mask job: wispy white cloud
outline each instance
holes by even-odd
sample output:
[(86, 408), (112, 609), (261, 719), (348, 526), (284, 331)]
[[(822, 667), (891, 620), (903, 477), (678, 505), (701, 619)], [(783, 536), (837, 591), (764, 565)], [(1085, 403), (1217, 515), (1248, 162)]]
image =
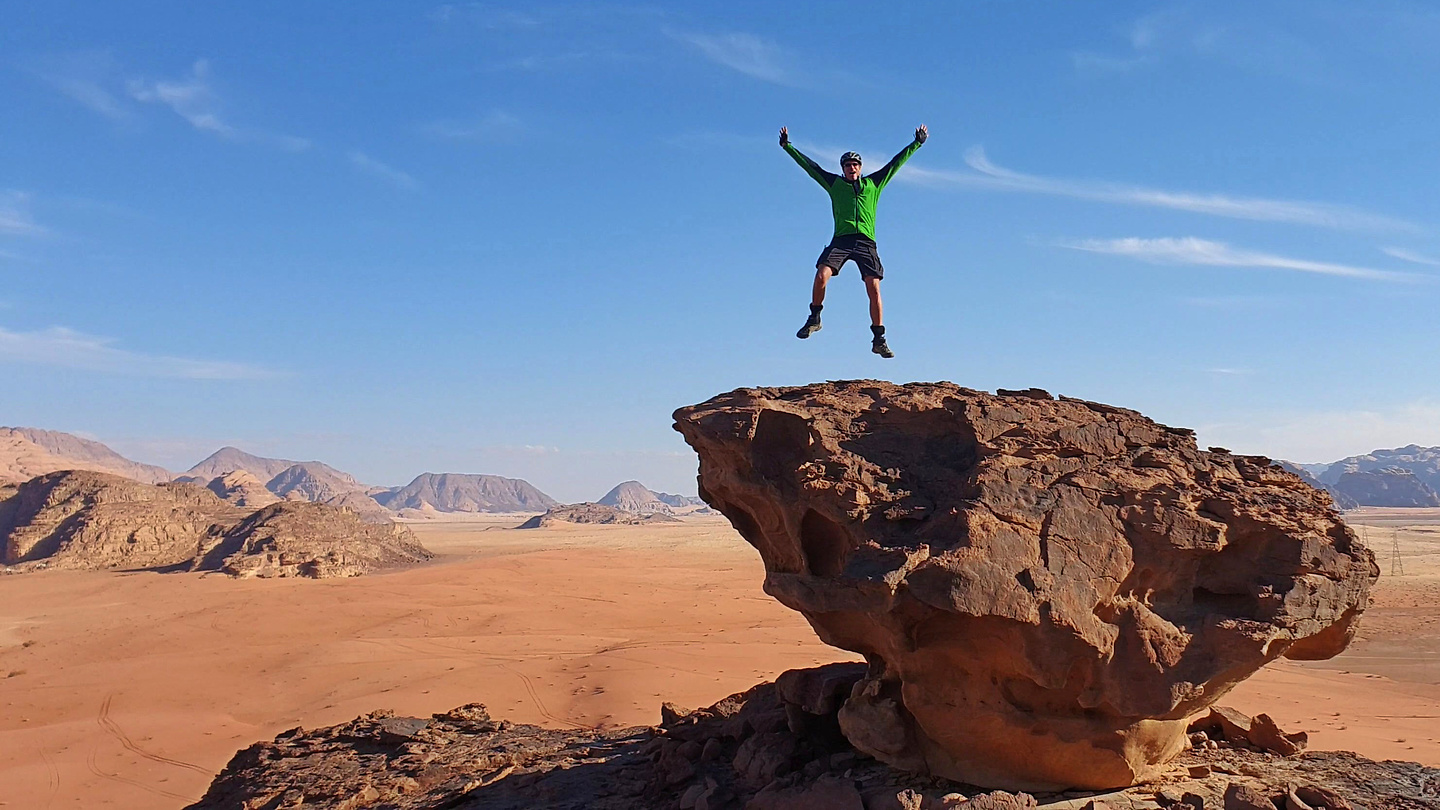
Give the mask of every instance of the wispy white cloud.
[(47, 229), (36, 223), (30, 211), (30, 194), (15, 190), (0, 191), (0, 234), (24, 236), (39, 236), (47, 233)]
[(136, 352), (116, 347), (114, 339), (90, 335), (62, 327), (56, 327), (30, 332), (16, 332), (0, 327), (0, 361), (18, 362), (132, 376), (210, 380), (257, 379), (278, 376), (276, 372), (252, 365), (222, 361), (200, 360)]
[(1245, 368), (1227, 367), (1215, 367), (1206, 369), (1208, 373), (1225, 376), (1246, 376), (1254, 374), (1253, 370)]
[(972, 171), (937, 170), (908, 166), (898, 176), (914, 182), (1059, 196), (1099, 202), (1179, 210), (1215, 216), (1248, 220), (1282, 222), (1338, 229), (1365, 230), (1418, 231), (1415, 224), (1396, 218), (1375, 214), (1347, 206), (1310, 202), (1171, 191), (1093, 180), (1075, 180), (1026, 174), (998, 166), (989, 160), (982, 147), (976, 145), (966, 152), (965, 162)]
[(238, 128), (222, 117), (220, 100), (210, 81), (211, 71), (208, 60), (200, 59), (193, 64), (189, 75), (179, 79), (150, 81), (132, 78), (126, 85), (130, 96), (139, 102), (160, 104), (168, 107), (198, 130), (231, 140), (252, 142), (292, 152), (302, 151), (312, 146), (309, 139), (285, 134)]
[(801, 85), (798, 77), (789, 65), (791, 61), (786, 51), (776, 43), (748, 33), (705, 34), (701, 33), (687, 33), (668, 31), (669, 35), (694, 47), (712, 61), (751, 77), (776, 84), (793, 87)]
[(464, 121), (446, 120), (434, 121), (423, 126), (425, 133), (441, 138), (455, 140), (488, 140), (505, 138), (518, 133), (522, 127), (522, 122), (517, 116), (501, 110), (496, 110), (478, 118)]
[(1193, 237), (1175, 238), (1131, 238), (1091, 239), (1059, 243), (1065, 248), (1127, 257), (1158, 264), (1168, 264), (1279, 269), (1376, 281), (1413, 281), (1422, 278), (1411, 274), (1340, 264), (1314, 261), (1234, 248), (1227, 244)]
[(348, 153), (348, 157), (352, 164), (363, 171), (386, 181), (406, 190), (413, 190), (419, 187), (418, 182), (409, 174), (373, 158), (359, 150), (353, 150)]
[(208, 60), (195, 61), (188, 76), (177, 80), (162, 80), (150, 82), (139, 79), (131, 79), (127, 85), (131, 97), (142, 102), (163, 104), (167, 106), (197, 129), (233, 138), (236, 133), (233, 127), (220, 118), (218, 98), (209, 84), (210, 71)]
[(128, 120), (133, 116), (122, 99), (109, 88), (118, 84), (114, 59), (109, 54), (98, 52), (75, 52), (35, 58), (25, 63), (25, 69), (67, 97), (96, 113), (116, 121)]
[(1440, 267), (1440, 259), (1433, 258), (1407, 249), (1392, 247), (1384, 247), (1381, 251), (1393, 257), (1409, 262), (1434, 267)]

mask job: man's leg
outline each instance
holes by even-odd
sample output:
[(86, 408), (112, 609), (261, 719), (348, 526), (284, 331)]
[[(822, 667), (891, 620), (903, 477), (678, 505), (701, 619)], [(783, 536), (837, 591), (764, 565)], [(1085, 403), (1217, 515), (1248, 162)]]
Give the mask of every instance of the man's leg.
[(797, 338), (806, 339), (822, 328), (820, 317), (828, 281), (834, 275), (834, 269), (826, 265), (822, 264), (817, 267), (812, 289), (812, 302), (810, 306), (810, 313), (804, 325), (797, 333)]
[(872, 352), (880, 355), (885, 358), (891, 358), (895, 355), (889, 347), (885, 337), (885, 329), (882, 318), (883, 310), (880, 292), (880, 278), (872, 276), (866, 276), (864, 280), (869, 300), (869, 305), (873, 336), (872, 345)]
[(833, 276), (835, 271), (830, 267), (826, 265), (821, 265), (817, 267), (813, 283), (812, 294), (812, 306), (823, 306), (828, 280)]

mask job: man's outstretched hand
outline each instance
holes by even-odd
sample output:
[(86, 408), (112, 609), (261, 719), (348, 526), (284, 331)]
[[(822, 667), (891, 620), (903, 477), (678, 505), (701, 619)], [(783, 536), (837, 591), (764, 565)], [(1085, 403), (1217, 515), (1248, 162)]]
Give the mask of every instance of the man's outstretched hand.
[[(915, 131), (915, 141), (922, 144), (928, 139), (928, 128), (923, 123)], [(785, 134), (782, 128), (782, 144), (785, 140)]]
[(788, 128), (782, 126), (779, 133), (779, 142), (782, 147), (789, 145)]

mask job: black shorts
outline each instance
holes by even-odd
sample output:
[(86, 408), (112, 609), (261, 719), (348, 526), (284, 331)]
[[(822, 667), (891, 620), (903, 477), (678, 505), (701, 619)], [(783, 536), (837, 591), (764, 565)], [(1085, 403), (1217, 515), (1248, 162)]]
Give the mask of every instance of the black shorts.
[(831, 243), (825, 247), (816, 262), (817, 269), (822, 266), (829, 266), (837, 275), (845, 261), (854, 260), (862, 278), (870, 278), (883, 279), (884, 269), (878, 254), (876, 242), (862, 235), (855, 234), (834, 237)]

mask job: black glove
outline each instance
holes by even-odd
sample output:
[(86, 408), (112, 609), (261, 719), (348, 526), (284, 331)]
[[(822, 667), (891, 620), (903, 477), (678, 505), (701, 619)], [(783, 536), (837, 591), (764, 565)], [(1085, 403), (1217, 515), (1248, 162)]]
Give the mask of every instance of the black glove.
[(921, 144), (925, 143), (928, 138), (928, 128), (923, 124), (915, 130), (915, 141)]
[(783, 147), (789, 144), (788, 128), (782, 127), (779, 134), (779, 144)]

